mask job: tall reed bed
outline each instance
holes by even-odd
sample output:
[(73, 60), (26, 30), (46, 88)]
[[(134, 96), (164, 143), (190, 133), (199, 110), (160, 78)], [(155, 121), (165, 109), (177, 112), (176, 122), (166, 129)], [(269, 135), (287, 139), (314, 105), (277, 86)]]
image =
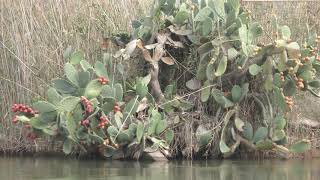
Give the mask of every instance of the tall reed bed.
[(1, 146), (0, 151), (9, 151), (7, 150), (20, 151), (31, 150), (34, 143), (26, 142), (23, 137), (23, 132), (20, 127), (13, 126), (9, 110), (11, 105), (16, 102), (29, 103), (30, 96), (36, 99), (44, 97), (45, 90), (49, 84), (49, 80), (59, 75), (62, 71), (63, 59), (63, 51), (69, 46), (83, 51), (87, 60), (93, 61), (99, 58), (101, 41), (103, 37), (109, 36), (115, 32), (129, 32), (131, 20), (135, 19), (145, 11), (151, 2), (147, 0), (56, 0), (49, 0), (47, 1), (35, 0), (22, 1), (18, 0), (1, 0), (0, 5), (0, 97), (0, 122), (0, 142)]

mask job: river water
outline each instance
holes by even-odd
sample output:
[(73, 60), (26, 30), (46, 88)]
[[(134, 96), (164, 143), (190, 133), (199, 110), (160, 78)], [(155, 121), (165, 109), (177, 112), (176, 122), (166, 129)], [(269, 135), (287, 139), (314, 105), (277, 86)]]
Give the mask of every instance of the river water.
[(103, 179), (114, 180), (165, 180), (169, 179), (176, 180), (263, 180), (320, 180), (320, 159), (306, 160), (265, 160), (261, 161), (245, 160), (227, 160), (221, 161), (217, 160), (199, 161), (184, 161), (162, 162), (154, 162), (116, 161), (94, 160), (84, 160), (56, 158), (45, 158), (39, 157), (35, 158), (27, 157), (0, 157), (0, 180), (29, 180), (33, 179), (42, 180), (80, 180), (84, 179), (97, 180)]

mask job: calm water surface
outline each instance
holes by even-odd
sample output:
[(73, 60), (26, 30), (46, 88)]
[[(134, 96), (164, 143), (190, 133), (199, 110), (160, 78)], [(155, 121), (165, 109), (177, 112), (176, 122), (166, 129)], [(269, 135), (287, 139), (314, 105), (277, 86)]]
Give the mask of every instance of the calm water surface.
[(110, 161), (94, 160), (82, 160), (55, 158), (42, 158), (0, 157), (0, 180), (29, 180), (33, 179), (40, 180), (78, 180), (87, 179), (98, 180), (102, 179), (115, 180), (164, 180), (168, 179), (181, 180), (196, 180), (200, 179), (226, 180), (320, 180), (320, 159), (308, 160), (269, 160), (259, 161), (237, 160), (233, 161), (229, 160), (221, 161), (216, 160), (204, 161), (193, 161), (157, 162), (154, 163), (140, 162)]

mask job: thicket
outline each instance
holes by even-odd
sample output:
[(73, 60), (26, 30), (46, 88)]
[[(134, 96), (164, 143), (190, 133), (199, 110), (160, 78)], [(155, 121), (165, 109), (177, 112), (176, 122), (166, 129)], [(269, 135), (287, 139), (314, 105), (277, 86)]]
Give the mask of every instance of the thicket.
[[(33, 139), (44, 134), (64, 140), (63, 151), (68, 154), (72, 152), (98, 152), (109, 158), (120, 151), (127, 157), (139, 158), (146, 152), (160, 151), (167, 157), (219, 156), (230, 157), (240, 148), (246, 150), (276, 151), (287, 154), (303, 152), (310, 148), (310, 142), (304, 139), (287, 147), (288, 139), (285, 130), (293, 103), (293, 98), (298, 91), (308, 91), (319, 98), (317, 91), (320, 86), (320, 81), (316, 80), (316, 75), (320, 70), (320, 58), (318, 49), (320, 37), (311, 32), (309, 37), (302, 46), (292, 40), (290, 27), (277, 24), (276, 16), (273, 20), (274, 34), (277, 40), (268, 44), (256, 44), (256, 38), (265, 35), (259, 23), (252, 20), (250, 11), (243, 9), (238, 0), (222, 0), (192, 1), (159, 0), (154, 3), (150, 15), (132, 22), (134, 30), (130, 36), (120, 35), (110, 38), (118, 45), (125, 44), (124, 48), (114, 53), (105, 53), (102, 61), (96, 61), (93, 66), (86, 61), (81, 53), (68, 48), (63, 56), (66, 60), (63, 77), (52, 80), (52, 87), (48, 89), (46, 101), (38, 101), (30, 107), (22, 104), (14, 104), (11, 110), (17, 114), (13, 121), (23, 123), (30, 132), (29, 137)], [(144, 66), (141, 77), (128, 78), (126, 67), (122, 65), (131, 61), (141, 61)]]

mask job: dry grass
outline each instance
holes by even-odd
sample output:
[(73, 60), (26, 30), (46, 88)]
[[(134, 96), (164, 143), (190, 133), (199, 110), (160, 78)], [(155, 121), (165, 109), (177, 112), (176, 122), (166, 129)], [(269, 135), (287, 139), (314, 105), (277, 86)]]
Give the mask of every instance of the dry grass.
[[(0, 123), (0, 140), (2, 151), (6, 151), (10, 150), (17, 151), (33, 150), (37, 149), (33, 142), (29, 143), (23, 139), (23, 132), (20, 127), (13, 126), (11, 122), (11, 115), (9, 111), (11, 104), (15, 102), (30, 103), (30, 97), (38, 98), (44, 96), (48, 83), (51, 78), (56, 77), (61, 73), (63, 62), (62, 54), (64, 49), (69, 46), (82, 50), (89, 61), (93, 61), (100, 58), (100, 42), (103, 36), (108, 36), (114, 32), (126, 32), (130, 31), (130, 21), (140, 15), (145, 13), (148, 9), (151, 0), (51, 0), (44, 1), (37, 0), (0, 0), (0, 7)], [(245, 2), (245, 6), (252, 11), (254, 18), (262, 23), (266, 32), (270, 32), (270, 21), (272, 13), (278, 15), (280, 22), (284, 24), (288, 24), (292, 29), (294, 37), (302, 38), (306, 29), (306, 24), (319, 32), (320, 23), (319, 19), (320, 3), (316, 2)], [(261, 40), (270, 42), (273, 37), (269, 37)]]
[(30, 103), (30, 97), (38, 98), (44, 95), (46, 89), (51, 78), (56, 77), (61, 73), (63, 62), (62, 56), (64, 49), (70, 46), (83, 51), (87, 60), (92, 61), (99, 59), (100, 51), (100, 42), (104, 36), (108, 36), (112, 33), (117, 32), (126, 32), (130, 31), (130, 22), (138, 16), (144, 14), (149, 1), (127, 0), (52, 0), (45, 1), (37, 0), (24, 1), (15, 0), (4, 0), (0, 2), (0, 49), (0, 109), (1, 131), (0, 136), (2, 150), (13, 149), (20, 152), (24, 149), (30, 149), (29, 143), (24, 142), (21, 132), (21, 127), (13, 128), (11, 121), (10, 106), (15, 102)]
[(307, 26), (309, 26), (310, 31), (320, 32), (320, 23), (319, 19), (320, 9), (320, 1), (300, 1), (290, 2), (286, 1), (268, 2), (262, 2), (245, 2), (243, 3), (246, 8), (252, 11), (253, 19), (261, 23), (266, 33), (260, 41), (267, 42), (271, 42), (274, 38), (271, 32), (275, 30), (272, 27), (272, 20), (274, 15), (276, 16), (280, 25), (287, 25), (291, 28), (292, 34), (292, 39), (301, 43), (307, 34)]

